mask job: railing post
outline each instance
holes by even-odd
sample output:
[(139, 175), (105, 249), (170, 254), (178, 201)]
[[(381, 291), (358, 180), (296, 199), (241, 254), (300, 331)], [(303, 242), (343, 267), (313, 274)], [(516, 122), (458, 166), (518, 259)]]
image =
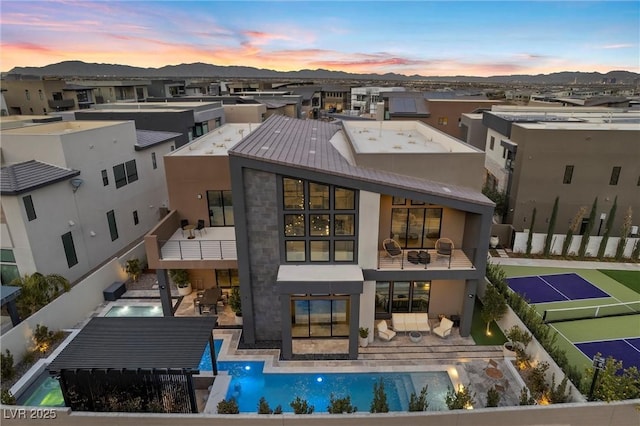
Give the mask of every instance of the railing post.
[(200, 241), (198, 241), (199, 247), (200, 257), (202, 261), (204, 259), (202, 251), (202, 242)]
[(220, 256), (221, 260), (224, 260), (224, 258), (222, 246), (222, 240), (219, 241)]
[(178, 241), (180, 254), (180, 259), (183, 260), (184, 260), (184, 257), (182, 252), (182, 248), (181, 241)]

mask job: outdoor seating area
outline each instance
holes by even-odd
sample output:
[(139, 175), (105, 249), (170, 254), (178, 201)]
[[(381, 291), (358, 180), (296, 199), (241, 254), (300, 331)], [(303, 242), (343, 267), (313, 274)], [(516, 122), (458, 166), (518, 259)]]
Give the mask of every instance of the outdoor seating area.
[(449, 336), (451, 334), (454, 323), (449, 319), (445, 317), (443, 317), (440, 321), (439, 325), (433, 328), (433, 333), (441, 337), (441, 338), (445, 338)]
[(395, 332), (408, 332), (413, 331), (430, 332), (431, 328), (429, 322), (428, 313), (392, 313), (392, 327)]
[(376, 326), (376, 328), (378, 333), (378, 337), (383, 340), (388, 341), (389, 341), (395, 337), (397, 333), (393, 330), (392, 330), (387, 327), (387, 323), (385, 320), (381, 320)]

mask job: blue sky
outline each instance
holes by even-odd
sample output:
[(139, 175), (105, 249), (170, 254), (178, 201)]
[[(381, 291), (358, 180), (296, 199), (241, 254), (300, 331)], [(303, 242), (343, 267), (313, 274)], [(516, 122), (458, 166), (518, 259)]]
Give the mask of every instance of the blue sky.
[(621, 69), (640, 72), (640, 2), (514, 1), (489, 2), (479, 1), (404, 2), (326, 1), (300, 2), (201, 1), (189, 2), (159, 1), (2, 1), (0, 11), (0, 69), (6, 71), (16, 66), (39, 66), (69, 60), (151, 67), (198, 62), (220, 65), (241, 65), (285, 71), (320, 68), (360, 73), (388, 73), (431, 75), (472, 75), (535, 74), (562, 71), (607, 71)]

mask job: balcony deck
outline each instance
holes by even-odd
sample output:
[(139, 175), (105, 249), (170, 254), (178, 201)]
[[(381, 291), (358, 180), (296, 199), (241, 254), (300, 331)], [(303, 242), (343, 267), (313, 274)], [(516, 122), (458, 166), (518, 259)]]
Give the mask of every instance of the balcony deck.
[[(235, 229), (232, 227), (206, 227), (201, 232), (197, 230), (185, 231), (179, 228), (175, 231), (167, 241), (160, 241), (161, 246), (160, 255), (162, 260), (237, 260), (237, 256), (235, 236)], [(194, 238), (190, 239), (188, 235), (193, 235)]]
[(454, 249), (452, 257), (438, 255), (435, 249), (422, 250), (429, 252), (430, 257), (430, 261), (427, 265), (420, 263), (416, 264), (409, 262), (407, 256), (411, 250), (420, 251), (420, 249), (403, 249), (403, 254), (402, 258), (398, 257), (394, 259), (388, 256), (385, 251), (380, 251), (378, 258), (378, 270), (443, 270), (447, 269), (464, 270), (474, 270), (475, 268), (472, 261), (462, 249)]

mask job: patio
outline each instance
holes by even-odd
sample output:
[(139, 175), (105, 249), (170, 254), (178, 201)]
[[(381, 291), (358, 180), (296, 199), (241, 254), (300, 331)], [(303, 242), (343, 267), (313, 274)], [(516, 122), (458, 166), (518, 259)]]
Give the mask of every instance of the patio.
[(165, 260), (237, 260), (235, 233), (234, 227), (206, 227), (200, 231), (196, 229), (184, 230), (177, 228), (167, 241), (160, 240), (160, 259)]
[[(446, 269), (469, 270), (476, 269), (472, 261), (464, 250), (460, 249), (454, 249), (452, 257), (446, 256), (438, 255), (435, 249), (408, 249), (403, 249), (403, 253), (402, 258), (392, 258), (383, 250), (378, 253), (378, 269), (383, 270), (391, 269), (418, 270), (422, 269), (441, 270)], [(425, 251), (430, 255), (430, 261), (426, 264), (421, 263), (414, 260), (414, 262), (409, 261), (409, 253), (414, 252)]]

